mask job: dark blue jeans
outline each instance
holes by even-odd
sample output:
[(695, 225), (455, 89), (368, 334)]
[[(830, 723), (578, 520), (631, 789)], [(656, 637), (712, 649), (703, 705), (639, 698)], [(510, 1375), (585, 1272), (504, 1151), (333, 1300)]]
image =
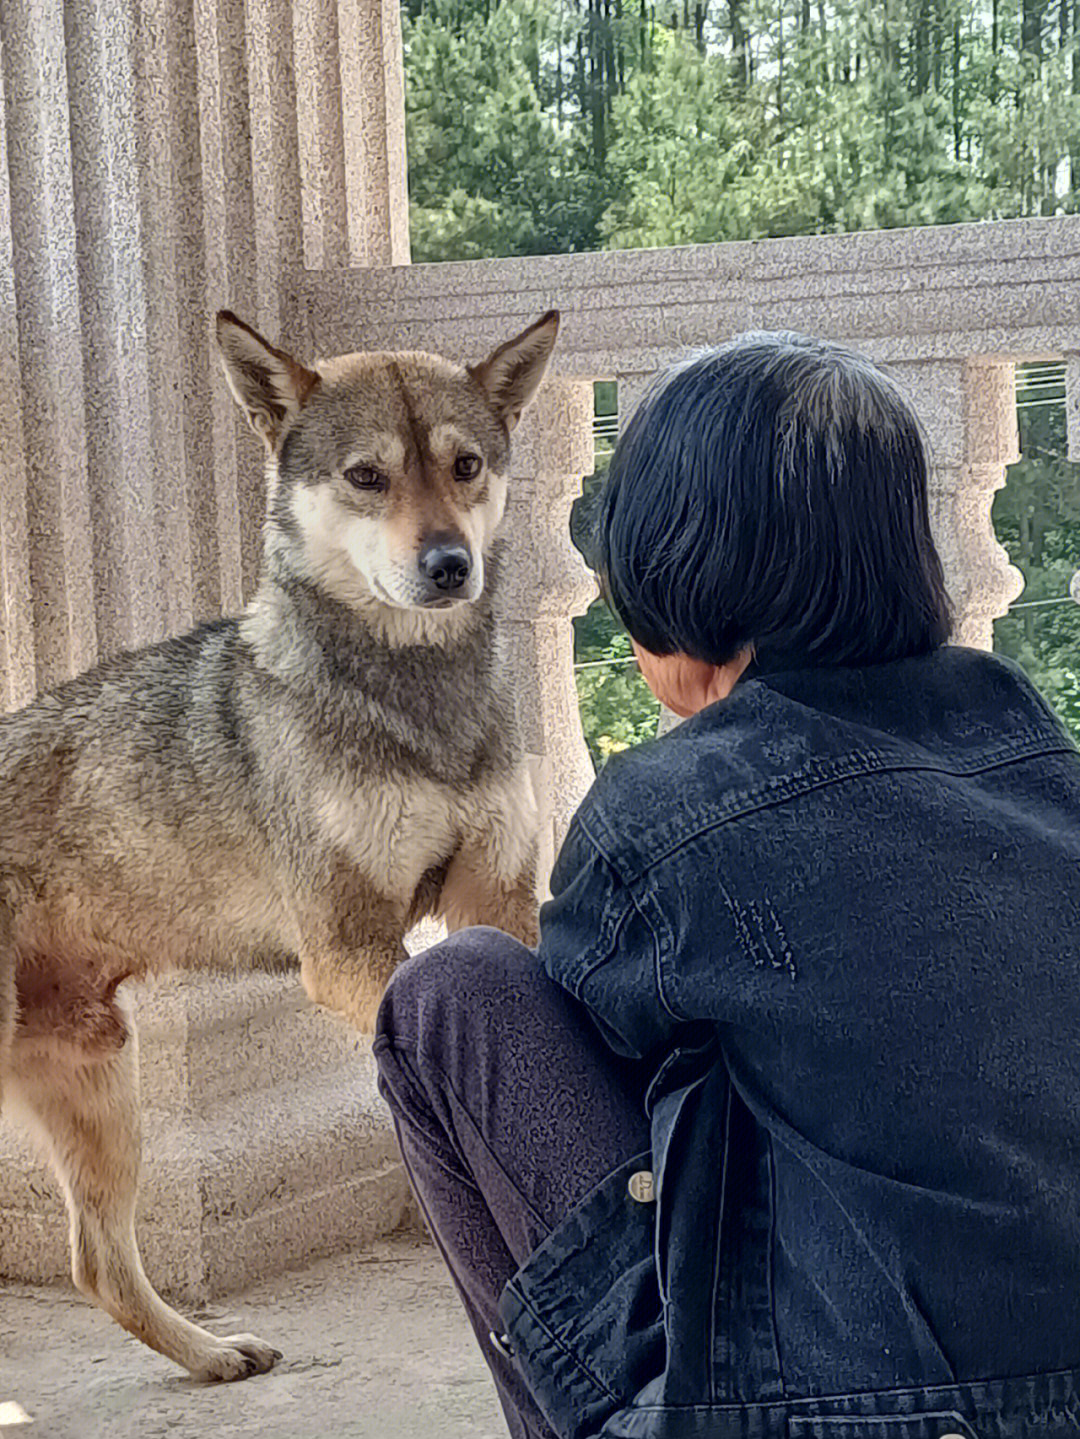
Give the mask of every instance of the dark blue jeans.
[(509, 1359), (492, 1342), (497, 1303), (504, 1285), (542, 1240), (609, 1173), (651, 1145), (642, 1099), (642, 1079), (635, 1067), (612, 1056), (575, 1000), (548, 980), (531, 951), (496, 930), (465, 930), (403, 965), (391, 980), (379, 1017), (375, 1046), (381, 1091), (392, 1112), (407, 1171), (434, 1238), (445, 1259), (493, 1375), (513, 1439), (552, 1439), (552, 1433)]

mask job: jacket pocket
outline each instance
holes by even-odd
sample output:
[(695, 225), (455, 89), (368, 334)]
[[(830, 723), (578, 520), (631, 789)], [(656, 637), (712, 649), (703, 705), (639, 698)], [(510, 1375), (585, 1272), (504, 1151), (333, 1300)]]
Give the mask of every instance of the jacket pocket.
[(959, 1413), (947, 1409), (900, 1415), (845, 1415), (793, 1416), (788, 1419), (788, 1439), (983, 1439), (982, 1435)]
[[(651, 1122), (653, 1148), (652, 1159), (657, 1192), (655, 1239), (656, 1268), (662, 1303), (666, 1307), (669, 1301), (669, 1270), (672, 1235), (677, 1213), (676, 1183), (679, 1176), (681, 1151), (695, 1145), (701, 1090), (715, 1074), (719, 1048), (710, 1025), (709, 1031), (699, 1043), (682, 1044), (671, 1052), (660, 1066), (646, 1092), (645, 1107)], [(724, 1098), (726, 1103), (727, 1079), (723, 1071)], [(722, 1113), (724, 1104), (717, 1108)]]
[(641, 1386), (664, 1370), (664, 1337), (653, 1255), (653, 1207), (636, 1202), (628, 1190), (632, 1175), (648, 1167), (651, 1155), (643, 1152), (612, 1173), (571, 1212), (526, 1261), (504, 1290), (499, 1307), (500, 1322), (509, 1335), (518, 1370), (555, 1431), (572, 1439), (595, 1435), (613, 1413), (630, 1402)]
[(716, 1398), (710, 1340), (714, 1327), (725, 1155), (725, 1119), (731, 1092), (723, 1065), (717, 1065), (683, 1087), (656, 1099), (652, 1114), (653, 1156), (656, 1191), (655, 1262), (668, 1342), (668, 1360), (663, 1399), (668, 1404), (693, 1403)]

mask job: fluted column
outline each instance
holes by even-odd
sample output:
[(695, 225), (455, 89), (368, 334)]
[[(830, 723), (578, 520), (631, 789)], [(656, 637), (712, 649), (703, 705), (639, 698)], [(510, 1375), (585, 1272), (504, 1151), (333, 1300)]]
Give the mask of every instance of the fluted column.
[[(14, 261), (11, 278), (0, 280), (14, 300), (14, 314), (5, 317), (5, 326), (16, 347), (16, 410), (24, 460), (4, 461), (9, 474), (21, 469), (25, 479), (26, 551), (36, 684), (51, 684), (92, 663), (97, 655), (90, 494), (86, 440), (78, 244), (74, 207), (67, 55), (62, 0), (5, 0), (0, 16), (6, 137), (9, 230), (5, 246)], [(7, 395), (2, 408), (13, 407)]]
[(8, 398), (0, 408), (0, 711), (17, 708), (32, 698), (36, 683), (36, 669), (27, 510), (28, 492), (28, 469), (21, 388), (21, 372), (14, 272), (12, 197), (9, 181), (3, 54), (0, 50), (0, 393)]
[(305, 259), (311, 269), (408, 264), (409, 246), (404, 129), (404, 85), (398, 0), (297, 0), (294, 9)]

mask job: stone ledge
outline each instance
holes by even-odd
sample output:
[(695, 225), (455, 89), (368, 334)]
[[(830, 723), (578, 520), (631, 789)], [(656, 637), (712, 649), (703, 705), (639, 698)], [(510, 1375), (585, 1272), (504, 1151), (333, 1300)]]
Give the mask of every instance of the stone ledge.
[(1080, 217), (1070, 216), (817, 236), (804, 236), (652, 250), (530, 257), (338, 272), (308, 271), (303, 277), (309, 350), (319, 354), (370, 347), (432, 349), (471, 359), (510, 336), (552, 305), (564, 316), (551, 372), (562, 377), (600, 378), (657, 370), (694, 349), (751, 329), (799, 329), (854, 344), (880, 362), (993, 355), (1032, 357), (1075, 352), (1080, 344)]

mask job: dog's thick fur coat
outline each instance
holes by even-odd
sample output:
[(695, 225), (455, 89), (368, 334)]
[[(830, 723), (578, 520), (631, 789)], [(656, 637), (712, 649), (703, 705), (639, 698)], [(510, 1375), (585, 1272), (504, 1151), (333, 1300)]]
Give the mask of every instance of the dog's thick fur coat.
[(218, 1339), (167, 1308), (145, 1279), (133, 1230), (139, 1159), (136, 1037), (122, 981), (170, 969), (295, 963), (310, 997), (367, 1031), (411, 924), (424, 914), (441, 913), (451, 927), (487, 922), (531, 941), (535, 935), (536, 799), (513, 721), (493, 604), (499, 576), (498, 529), (506, 499), (509, 432), (540, 383), (557, 334), (553, 313), (470, 370), (421, 354), (351, 355), (305, 367), (223, 312), (216, 330), (229, 387), (269, 453), (264, 575), (246, 614), (100, 665), (0, 723), (0, 1101), (46, 1148), (68, 1201), (74, 1282), (130, 1332), (201, 1378), (233, 1379), (270, 1368), (276, 1351), (248, 1334)]

